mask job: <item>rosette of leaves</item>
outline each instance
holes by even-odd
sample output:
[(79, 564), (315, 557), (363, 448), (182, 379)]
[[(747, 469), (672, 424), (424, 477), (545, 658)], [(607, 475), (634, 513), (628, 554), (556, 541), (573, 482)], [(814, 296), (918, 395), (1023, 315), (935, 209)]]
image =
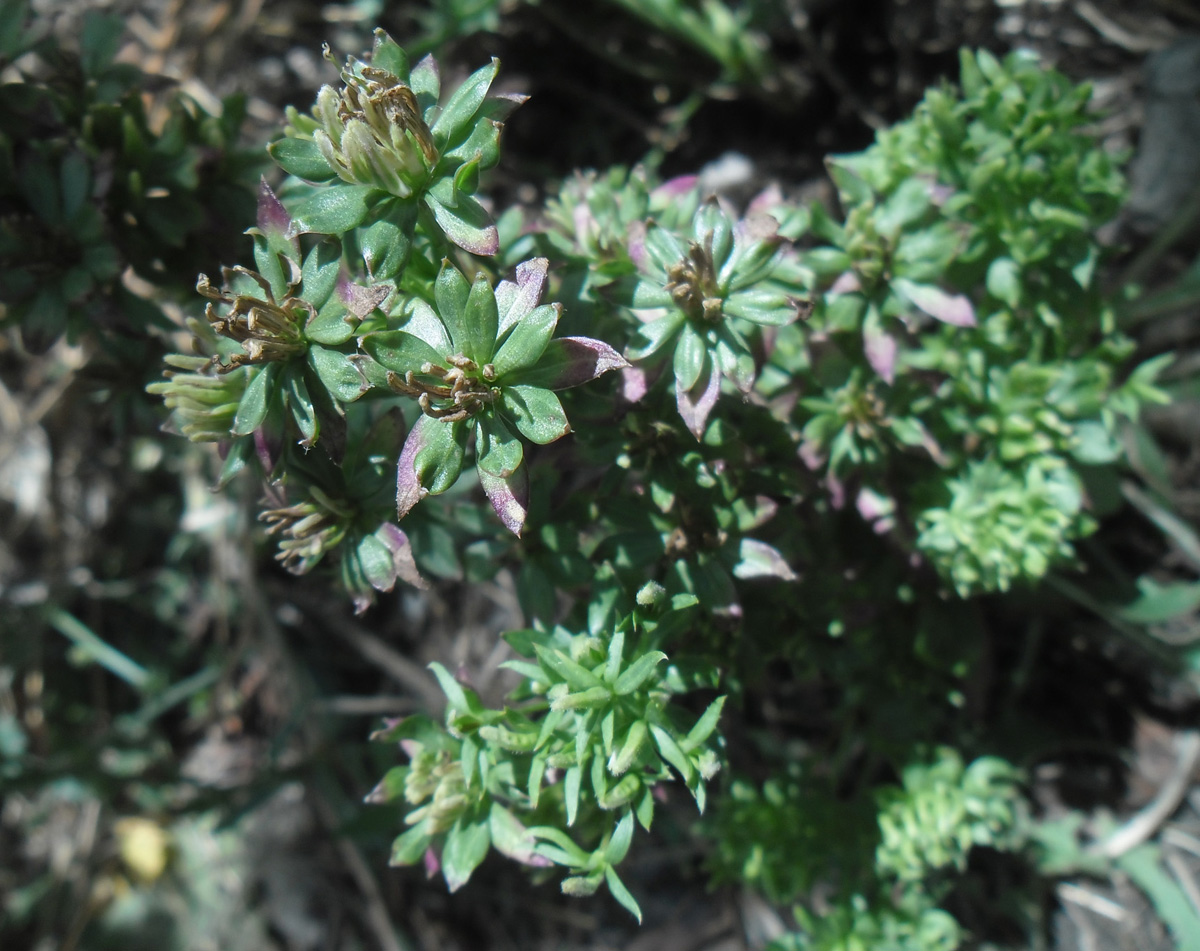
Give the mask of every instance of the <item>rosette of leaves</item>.
[[(217, 373), (244, 372), (247, 382), (229, 431), (230, 437), (256, 436), (258, 443), (278, 443), (292, 426), (303, 447), (315, 446), (324, 427), (330, 438), (329, 450), (339, 455), (344, 437), (344, 404), (352, 403), (370, 388), (355, 359), (355, 329), (390, 293), (388, 286), (361, 287), (350, 282), (343, 269), (340, 243), (333, 239), (317, 241), (305, 255), (291, 229), (293, 220), (265, 182), (260, 187), (258, 227), (253, 230), (257, 271), (241, 267), (223, 269), (220, 289), (202, 275), (197, 290), (210, 300), (205, 314), (211, 330), (227, 344), (213, 359)], [(243, 440), (238, 451), (249, 452), (249, 445)]]
[(605, 286), (618, 277), (635, 272), (636, 267), (630, 255), (631, 236), (640, 231), (645, 221), (652, 219), (669, 230), (680, 231), (687, 228), (699, 205), (700, 195), (696, 176), (682, 176), (660, 184), (644, 167), (615, 167), (601, 175), (595, 171), (577, 172), (563, 183), (557, 195), (546, 201), (544, 238), (554, 256), (588, 268), (588, 275), (579, 295), (589, 297), (593, 289)]
[(302, 180), (320, 184), (295, 205), (293, 231), (341, 234), (368, 225), (356, 238), (369, 271), (376, 280), (392, 280), (403, 268), (418, 218), (426, 236), (442, 235), (460, 248), (479, 255), (495, 255), (499, 247), (496, 225), (476, 197), (480, 173), (497, 164), (502, 121), (525, 97), (487, 95), (500, 65), (496, 60), (472, 74), (440, 105), (441, 85), (437, 63), (428, 55), (411, 69), (405, 51), (380, 29), (368, 64), (350, 56), (341, 74), (342, 88), (322, 87), (310, 116), (289, 108), (286, 137), (270, 145), (270, 154), (284, 170)]
[(761, 327), (779, 327), (796, 321), (802, 312), (801, 287), (793, 282), (793, 270), (784, 266), (777, 220), (766, 213), (754, 213), (736, 223), (714, 199), (698, 207), (687, 231), (681, 235), (653, 221), (631, 239), (630, 255), (638, 267), (639, 276), (627, 282), (628, 292), (623, 299), (641, 322), (625, 354), (636, 363), (649, 365), (671, 359), (678, 411), (688, 429), (700, 440), (719, 393), (721, 378), (729, 379), (740, 392), (748, 394), (757, 376), (753, 334)]
[[(651, 646), (676, 628), (696, 599), (679, 595), (668, 604), (646, 597), (658, 607), (645, 607), (595, 634), (574, 635), (565, 630), (513, 632), (505, 636), (523, 658), (506, 664), (527, 678), (502, 711), (485, 708), (476, 694), (438, 665), (431, 665), (448, 700), (444, 732), (425, 717), (411, 717), (376, 735), (381, 740), (400, 741), (411, 762), (390, 771), (369, 801), (385, 802), (403, 797), (409, 807), (405, 822), (411, 827), (395, 841), (392, 864), (411, 864), (425, 859), (428, 867), (441, 867), (452, 890), (465, 883), (491, 847), (528, 865), (559, 865), (569, 872), (561, 887), (567, 894), (588, 895), (603, 885), (640, 921), (640, 910), (615, 870), (629, 849), (636, 823), (649, 829), (655, 808), (654, 786), (678, 774), (703, 809), (706, 781), (718, 770), (718, 759), (708, 743), (716, 727), (725, 698), (718, 698), (690, 725), (670, 708), (670, 697), (678, 691), (664, 653)], [(572, 828), (598, 843), (591, 849), (580, 846), (567, 830)]]
[(0, 302), (5, 306), (4, 324), (19, 325), (27, 347), (43, 351), (66, 332), (70, 337), (124, 327), (144, 334), (148, 326), (168, 323), (157, 305), (127, 289), (120, 277), (129, 266), (142, 278), (171, 292), (183, 291), (199, 261), (215, 259), (217, 243), (226, 241), (231, 222), (243, 221), (251, 206), (257, 161), (235, 147), (244, 111), (239, 98), (226, 99), (220, 116), (209, 115), (188, 97), (127, 63), (114, 63), (124, 29), (123, 19), (90, 11), (83, 18), (78, 50), (70, 50), (27, 24), (29, 5), (18, 0), (0, 8), (0, 67), (13, 66), (0, 90)]
[(985, 591), (1007, 591), (1016, 580), (1036, 582), (1054, 565), (1068, 562), (1075, 556), (1071, 540), (1089, 533), (1096, 523), (1084, 510), (1084, 488), (1078, 477), (1062, 459), (1051, 456), (1030, 459), (1024, 466), (1010, 469), (993, 460), (970, 463), (963, 474), (947, 482), (950, 499), (944, 507), (932, 507), (919, 514), (917, 546), (952, 583), (962, 597)]
[(555, 391), (587, 382), (627, 363), (607, 344), (588, 337), (552, 338), (562, 309), (560, 304), (540, 304), (549, 262), (536, 258), (517, 267), (516, 281), (502, 281), (494, 290), (482, 272), (471, 284), (451, 262), (445, 260), (434, 287), (433, 305), (415, 297), (408, 303), (406, 323), (400, 329), (368, 334), (362, 339), (362, 347), (382, 371), (369, 371), (396, 392), (417, 400), (421, 413), (405, 441), (397, 469), (397, 512), (401, 519), (426, 495), (443, 493), (457, 481), (464, 464), (468, 442), (474, 437), (476, 468), (485, 493), (504, 525), (519, 536), (528, 507), (528, 476), (521, 437), (539, 445), (553, 442), (571, 431), (564, 411)]
[(876, 852), (877, 869), (901, 882), (917, 882), (932, 873), (950, 867), (964, 870), (970, 849), (978, 845), (1007, 851), (1018, 847), (1024, 838), (1025, 803), (1019, 788), (1020, 774), (1010, 763), (997, 757), (981, 757), (965, 767), (959, 754), (951, 748), (940, 748), (932, 763), (912, 763), (903, 770), (903, 788), (889, 787), (878, 793), (880, 842)]

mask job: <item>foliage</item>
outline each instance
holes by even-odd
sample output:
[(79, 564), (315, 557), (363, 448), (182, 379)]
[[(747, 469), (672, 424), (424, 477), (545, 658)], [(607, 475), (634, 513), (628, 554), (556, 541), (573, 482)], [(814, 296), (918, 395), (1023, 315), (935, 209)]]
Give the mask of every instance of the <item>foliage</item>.
[(122, 18), (90, 12), (85, 16), (77, 50), (68, 49), (30, 24), (27, 2), (7, 3), (0, 17), (0, 68), (16, 64), (19, 78), (0, 85), (0, 302), (5, 308), (3, 324), (20, 326), (26, 345), (41, 352), (66, 332), (70, 337), (121, 328), (144, 334), (150, 325), (170, 326), (156, 305), (130, 290), (123, 279), (127, 270), (177, 296), (186, 288), (176, 278), (220, 254), (219, 244), (233, 222), (244, 221), (251, 205), (248, 184), (261, 161), (236, 147), (245, 104), (238, 96), (224, 101), (220, 116), (210, 115), (177, 89), (147, 97), (158, 84), (132, 64), (115, 61), (124, 27)]
[[(359, 612), (399, 581), (421, 586), (429, 575), (483, 581), (510, 567), (528, 627), (507, 635), (518, 685), (498, 710), (439, 664), (432, 669), (448, 701), (445, 725), (413, 715), (377, 734), (407, 754), (370, 797), (403, 804), (405, 830), (394, 842), (392, 861), (441, 869), (452, 891), (464, 884), (492, 849), (532, 867), (563, 866), (568, 895), (607, 890), (638, 918), (639, 904), (616, 872), (666, 781), (682, 780), (701, 810), (727, 750), (716, 731), (725, 703), (751, 711), (771, 664), (834, 683), (830, 763), (817, 781), (815, 750), (758, 788), (738, 781), (718, 811), (715, 870), (800, 904), (794, 946), (955, 948), (963, 935), (940, 901), (975, 845), (1015, 849), (1023, 836), (1017, 770), (999, 756), (924, 752), (947, 741), (994, 753), (954, 723), (985, 636), (980, 596), (1026, 587), (1076, 562), (1075, 542), (1099, 522), (1087, 488), (1116, 481), (1125, 462), (1117, 428), (1163, 396), (1154, 384), (1161, 360), (1123, 373), (1131, 352), (1098, 285), (1099, 229), (1116, 211), (1124, 188), (1115, 166), (1082, 131), (1087, 93), (1025, 58), (963, 53), (961, 90), (945, 85), (864, 153), (829, 160), (842, 211), (796, 204), (770, 189), (740, 211), (686, 177), (662, 182), (647, 168), (579, 174), (540, 213), (513, 207), (494, 217), (480, 199), (481, 173), (498, 164), (501, 123), (521, 97), (491, 97), (495, 60), (445, 96), (432, 57), (415, 64), (380, 30), (369, 63), (352, 58), (306, 116), (293, 109), (270, 153), (289, 178), (260, 190), (253, 268), (229, 267), (197, 288), (211, 303), (193, 330), (201, 357), (173, 356), (158, 384), (180, 432), (222, 446), (224, 483), (240, 473), (259, 480), (282, 563), (298, 574), (334, 559)], [(827, 916), (813, 916), (809, 891), (826, 872), (776, 849), (811, 847), (821, 836), (793, 816), (826, 811), (851, 826), (874, 814), (879, 830), (844, 835), (834, 854), (842, 902)], [(756, 834), (743, 850), (731, 842), (746, 825)]]

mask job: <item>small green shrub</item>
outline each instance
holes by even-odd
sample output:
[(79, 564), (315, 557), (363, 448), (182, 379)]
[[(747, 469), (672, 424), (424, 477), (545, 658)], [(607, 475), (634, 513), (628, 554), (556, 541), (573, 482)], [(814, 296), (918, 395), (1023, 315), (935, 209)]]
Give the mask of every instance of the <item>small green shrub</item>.
[[(445, 95), (431, 57), (415, 64), (380, 31), (369, 63), (352, 58), (307, 116), (294, 110), (270, 153), (290, 177), (260, 191), (253, 268), (230, 267), (198, 287), (211, 303), (193, 328), (200, 356), (174, 356), (158, 384), (180, 432), (223, 446), (222, 483), (241, 473), (259, 480), (281, 563), (298, 574), (334, 560), (359, 612), (399, 581), (485, 580), (511, 567), (528, 628), (507, 634), (518, 684), (502, 709), (491, 709), (444, 668), (433, 666), (448, 702), (445, 724), (409, 716), (377, 734), (407, 754), (369, 798), (404, 805), (392, 861), (440, 867), (451, 890), (463, 885), (491, 848), (527, 865), (565, 868), (564, 892), (589, 895), (603, 883), (637, 917), (638, 904), (616, 872), (639, 825), (649, 830), (660, 784), (681, 780), (702, 811), (720, 765), (745, 753), (725, 748), (716, 729), (723, 708), (749, 713), (770, 663), (836, 686), (829, 765), (811, 782), (820, 751), (786, 764), (762, 788), (734, 781), (713, 822), (714, 870), (798, 903), (836, 867), (842, 901), (823, 918), (803, 909), (785, 946), (955, 948), (962, 930), (937, 904), (973, 846), (1016, 847), (1022, 808), (1013, 767), (987, 756), (966, 767), (953, 749), (926, 766), (919, 750), (962, 737), (957, 710), (983, 635), (975, 595), (1031, 585), (1076, 561), (1073, 543), (1097, 524), (1085, 486), (1120, 472), (1119, 423), (1155, 400), (1157, 361), (1124, 375), (1132, 344), (1118, 333), (1095, 274), (1104, 252), (1096, 237), (1124, 194), (1117, 167), (1082, 131), (1088, 94), (1025, 58), (962, 54), (962, 90), (945, 85), (864, 153), (829, 160), (843, 209), (798, 206), (769, 190), (740, 212), (685, 178), (662, 182), (646, 169), (580, 173), (539, 212), (510, 208), (494, 218), (481, 199), (481, 174), (498, 163), (501, 123), (521, 97), (492, 97), (495, 61)], [(855, 828), (832, 850), (808, 821), (824, 814)], [(890, 771), (905, 783), (873, 798)]]

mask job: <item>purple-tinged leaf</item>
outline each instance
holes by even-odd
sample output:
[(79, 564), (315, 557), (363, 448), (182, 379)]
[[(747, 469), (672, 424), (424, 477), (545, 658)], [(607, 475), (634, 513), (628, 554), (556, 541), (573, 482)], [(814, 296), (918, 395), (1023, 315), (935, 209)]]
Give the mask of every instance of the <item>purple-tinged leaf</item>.
[(495, 295), (499, 317), (498, 338), (502, 338), (510, 328), (530, 313), (538, 304), (544, 290), (548, 269), (548, 260), (544, 258), (536, 258), (517, 264), (515, 281), (502, 281), (495, 287)]
[(520, 536), (527, 516), (529, 487), (528, 466), (520, 466), (508, 477), (500, 477), (492, 474), (480, 467), (477, 471), (482, 486), (489, 501), (503, 524), (516, 536)]
[(485, 100), (481, 108), (481, 113), (491, 119), (502, 122), (506, 119), (518, 108), (529, 100), (530, 96), (520, 93), (501, 93), (493, 95), (489, 95)]
[(734, 576), (743, 580), (755, 578), (774, 577), (787, 581), (796, 581), (797, 576), (777, 549), (766, 543), (755, 539), (743, 538), (739, 546), (739, 560), (733, 569)]
[(688, 194), (696, 188), (700, 177), (693, 174), (678, 176), (668, 180), (653, 190), (652, 197), (659, 197), (676, 198)]
[(859, 292), (862, 288), (858, 274), (852, 270), (847, 270), (840, 275), (831, 286), (829, 290), (829, 294), (841, 294)]
[(610, 346), (602, 341), (586, 337), (566, 337), (550, 340), (541, 358), (534, 367), (520, 375), (519, 382), (554, 390), (560, 390), (586, 383), (611, 370), (628, 367), (630, 363)]
[(973, 306), (965, 295), (952, 295), (932, 285), (919, 284), (902, 278), (895, 278), (892, 282), (893, 289), (920, 310), (940, 321), (953, 326), (964, 327), (973, 327), (977, 325), (976, 317)]
[(710, 359), (705, 361), (700, 378), (690, 390), (685, 391), (677, 380), (676, 385), (677, 406), (681, 417), (688, 428), (698, 440), (702, 439), (708, 417), (717, 400), (719, 394), (720, 374), (713, 361)]
[(747, 215), (756, 214), (770, 214), (772, 210), (784, 202), (782, 191), (777, 183), (772, 183), (752, 199), (748, 205), (746, 211)]
[(646, 237), (647, 229), (644, 222), (638, 220), (631, 223), (628, 228), (627, 243), (629, 257), (639, 272), (646, 272), (649, 266), (649, 261), (646, 246)]
[(458, 194), (452, 207), (430, 193), (424, 198), (438, 225), (453, 244), (473, 254), (488, 257), (496, 254), (499, 249), (499, 238), (497, 229), (490, 215), (477, 200), (466, 194)]
[(749, 214), (735, 225), (735, 230), (739, 236), (751, 242), (777, 242), (781, 240), (778, 232), (779, 224), (773, 216), (764, 212), (754, 212)]
[(819, 440), (810, 438), (806, 438), (801, 444), (797, 454), (806, 467), (811, 471), (815, 471), (819, 469), (825, 464), (827, 456)]
[(420, 474), (416, 470), (416, 455), (430, 443), (435, 431), (432, 426), (442, 425), (439, 420), (423, 415), (408, 432), (408, 438), (404, 439), (404, 448), (400, 450), (400, 461), (396, 466), (396, 519), (403, 519), (417, 503), (431, 493), (421, 482)]
[(339, 278), (336, 290), (339, 298), (349, 312), (359, 319), (364, 319), (385, 301), (392, 289), (389, 285), (379, 284), (369, 287), (353, 283), (344, 272)]
[(374, 534), (391, 552), (396, 577), (419, 589), (428, 589), (428, 582), (420, 575), (415, 562), (411, 545), (407, 536), (396, 524), (384, 523)]
[(537, 840), (529, 834), (527, 828), (509, 811), (497, 803), (493, 803), (489, 815), (489, 823), (493, 847), (505, 856), (523, 864), (534, 867), (547, 867), (553, 864), (548, 859), (536, 853)]
[[(265, 178), (260, 180), (257, 202), (257, 227), (272, 244), (276, 239), (283, 239), (292, 223), (292, 217), (270, 187)], [(298, 250), (298, 245), (293, 237), (291, 240)]]
[(877, 321), (867, 320), (863, 327), (863, 342), (864, 354), (872, 369), (886, 382), (890, 385), (894, 382), (896, 358), (898, 347), (896, 339), (880, 327)]
[(278, 431), (278, 427), (269, 427), (264, 425), (257, 428), (253, 433), (254, 447), (256, 455), (265, 475), (269, 477), (278, 461), (282, 448), (282, 433)]
[(880, 494), (869, 488), (865, 487), (859, 490), (856, 500), (856, 508), (863, 519), (869, 523), (877, 534), (883, 534), (890, 530), (894, 527), (895, 502), (890, 498)]
[(622, 369), (622, 398), (631, 403), (635, 403), (643, 399), (649, 389), (650, 383), (648, 371), (643, 366), (627, 366)]
[(589, 206), (581, 202), (572, 209), (572, 218), (575, 241), (580, 247), (585, 247), (589, 240), (596, 230), (596, 220)]
[(431, 845), (425, 852), (423, 858), (423, 866), (427, 879), (431, 879), (438, 874), (441, 869), (441, 861), (437, 853)]

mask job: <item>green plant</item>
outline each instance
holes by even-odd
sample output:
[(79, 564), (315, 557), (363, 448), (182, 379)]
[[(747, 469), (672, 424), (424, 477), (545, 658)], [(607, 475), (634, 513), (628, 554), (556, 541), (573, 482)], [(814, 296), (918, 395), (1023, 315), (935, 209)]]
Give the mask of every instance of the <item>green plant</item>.
[(114, 61), (124, 28), (123, 19), (90, 11), (84, 18), (77, 50), (67, 48), (32, 25), (27, 2), (7, 3), (0, 17), (0, 68), (19, 62), (21, 73), (0, 87), (0, 302), (4, 307), (3, 324), (20, 326), (26, 345), (42, 351), (66, 332), (73, 340), (86, 333), (127, 330), (143, 336), (151, 326), (171, 326), (156, 304), (131, 291), (122, 279), (128, 270), (170, 295), (181, 296), (187, 285), (177, 276), (194, 272), (197, 261), (215, 261), (232, 223), (244, 221), (251, 206), (251, 185), (261, 160), (236, 146), (245, 106), (240, 96), (225, 100), (220, 116), (211, 116), (177, 89), (155, 96), (152, 115), (146, 100), (152, 81), (135, 66)]
[[(790, 810), (823, 808), (863, 834), (842, 836), (840, 904), (822, 923), (801, 907), (797, 946), (952, 948), (962, 931), (938, 902), (972, 846), (1015, 847), (1021, 810), (1015, 770), (1003, 760), (942, 750), (931, 767), (922, 751), (947, 742), (978, 748), (958, 721), (985, 627), (976, 595), (1029, 586), (1075, 562), (1073, 542), (1096, 525), (1085, 486), (1114, 481), (1124, 461), (1116, 427), (1162, 395), (1153, 382), (1160, 360), (1121, 376), (1133, 345), (1118, 333), (1096, 278), (1099, 227), (1115, 213), (1123, 188), (1116, 167), (1081, 131), (1087, 94), (1025, 58), (964, 54), (962, 91), (944, 86), (864, 153), (830, 160), (843, 211), (799, 206), (768, 190), (741, 213), (686, 178), (661, 182), (643, 168), (577, 175), (538, 214), (512, 207), (494, 218), (480, 199), (482, 173), (498, 163), (501, 121), (520, 98), (491, 98), (495, 61), (444, 97), (432, 58), (415, 64), (381, 31), (368, 63), (352, 58), (307, 116), (294, 110), (270, 152), (289, 178), (260, 192), (254, 268), (226, 267), (219, 286), (202, 277), (207, 319), (191, 324), (201, 356), (172, 356), (160, 392), (188, 438), (222, 444), (222, 483), (241, 473), (257, 478), (282, 564), (300, 574), (333, 559), (359, 612), (400, 580), (487, 579), (510, 567), (528, 628), (507, 634), (518, 684), (498, 710), (440, 665), (432, 668), (448, 701), (445, 725), (414, 715), (377, 734), (407, 753), (370, 799), (405, 804), (393, 862), (440, 867), (451, 890), (463, 885), (492, 848), (529, 866), (565, 868), (564, 892), (590, 895), (602, 883), (635, 916), (639, 905), (615, 870), (655, 811), (655, 787), (681, 779), (702, 811), (725, 751), (716, 728), (723, 709), (754, 705), (771, 664), (836, 687), (827, 749), (801, 756), (762, 787), (734, 782), (715, 823), (717, 871), (800, 903), (826, 867), (794, 861), (770, 841)], [(876, 791), (897, 775), (905, 788), (877, 793), (880, 842), (873, 848)], [(748, 853), (730, 844), (743, 823), (756, 832)], [(803, 826), (796, 839), (810, 845), (821, 837)]]

